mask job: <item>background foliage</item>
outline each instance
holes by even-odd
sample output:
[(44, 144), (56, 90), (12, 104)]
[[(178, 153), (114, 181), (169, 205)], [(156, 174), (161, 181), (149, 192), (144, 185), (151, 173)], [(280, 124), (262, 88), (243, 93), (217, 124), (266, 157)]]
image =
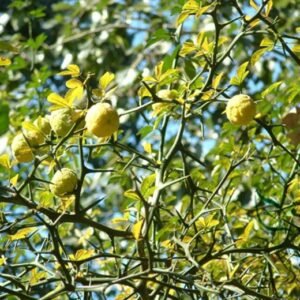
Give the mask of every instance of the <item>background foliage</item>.
[[(297, 299), (299, 295), (299, 215), (299, 146), (289, 138), (289, 129), (282, 125), (282, 117), (298, 105), (300, 52), (299, 4), (297, 0), (267, 1), (204, 1), (162, 0), (153, 1), (65, 0), (16, 1), (2, 0), (0, 4), (1, 61), (0, 78), (0, 155), (0, 225), (0, 283), (1, 299), (269, 299)], [(56, 75), (71, 64), (79, 65), (81, 72), (77, 79), (84, 83), (85, 96), (73, 103), (83, 111), (94, 102), (106, 97), (116, 106), (121, 117), (121, 125), (117, 136), (108, 140), (99, 140), (75, 129), (59, 140), (52, 134), (48, 136), (49, 153), (41, 156), (37, 155), (33, 163), (18, 164), (11, 155), (10, 144), (13, 137), (24, 128), (24, 122), (48, 114), (51, 106), (46, 97), (52, 92), (64, 95), (68, 90), (65, 84), (70, 77)], [(228, 99), (239, 92), (251, 95), (257, 104), (257, 119), (242, 128), (229, 123), (224, 112)], [(49, 183), (54, 173), (61, 165), (77, 171), (79, 182), (75, 203), (64, 203), (49, 192)], [(93, 89), (99, 88), (98, 81), (107, 71), (116, 75), (101, 98), (92, 94)], [(172, 88), (178, 92), (172, 101), (159, 98), (159, 91)], [(159, 109), (151, 104), (165, 100)]]

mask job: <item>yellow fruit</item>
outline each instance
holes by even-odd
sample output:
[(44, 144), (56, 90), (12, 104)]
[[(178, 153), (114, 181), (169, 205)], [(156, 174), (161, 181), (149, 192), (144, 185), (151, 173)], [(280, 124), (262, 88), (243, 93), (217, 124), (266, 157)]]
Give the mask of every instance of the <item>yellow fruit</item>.
[(56, 134), (58, 136), (64, 136), (69, 132), (72, 127), (74, 123), (73, 117), (73, 113), (72, 109), (66, 108), (61, 108), (63, 109), (59, 109), (52, 112), (49, 118), (49, 121), (52, 129)]
[(227, 117), (232, 124), (239, 125), (246, 125), (250, 123), (253, 119), (256, 113), (256, 106), (254, 102), (250, 96), (244, 94), (240, 94), (233, 97), (228, 101), (226, 109), (226, 113)]
[(97, 103), (90, 108), (87, 113), (85, 118), (87, 131), (99, 137), (108, 137), (118, 130), (119, 126), (119, 117), (116, 110), (108, 103)]
[(75, 189), (77, 185), (77, 177), (76, 173), (72, 170), (68, 168), (61, 168), (63, 169), (57, 171), (54, 175), (51, 181), (50, 188), (51, 191), (54, 195), (59, 196), (63, 196), (63, 195), (72, 193)]
[(294, 145), (298, 145), (300, 142), (300, 108), (298, 107), (296, 108), (294, 108), (285, 115), (282, 119), (282, 124), (286, 127), (287, 131), (287, 135), (290, 139), (291, 141)]
[(17, 135), (16, 135), (12, 142), (11, 148), (14, 156), (18, 162), (29, 162), (33, 160), (34, 158), (34, 156), (30, 147), (24, 137), (22, 133), (21, 133)]
[(32, 123), (45, 135), (46, 135), (50, 134), (51, 128), (51, 126), (48, 118), (44, 117), (39, 117)]
[(38, 148), (36, 147), (44, 143), (45, 139), (43, 135), (39, 131), (33, 130), (26, 130), (24, 133), (25, 139), (28, 143), (31, 148)]

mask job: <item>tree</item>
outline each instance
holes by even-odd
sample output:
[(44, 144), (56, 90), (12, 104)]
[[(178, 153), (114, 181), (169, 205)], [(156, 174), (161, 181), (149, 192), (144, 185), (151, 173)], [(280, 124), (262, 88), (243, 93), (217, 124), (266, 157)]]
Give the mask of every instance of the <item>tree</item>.
[[(296, 76), (300, 62), (298, 1), (179, 0), (175, 1), (22, 1), (1, 1), (0, 29), (1, 73), (0, 130), (1, 138), (0, 173), (1, 233), (0, 281), (1, 299), (295, 299), (299, 297), (300, 266), (299, 153), (299, 80)], [(241, 125), (235, 124), (228, 111), (229, 100), (240, 94), (248, 95), (254, 102), (255, 115)], [(100, 120), (99, 111), (108, 119)], [(241, 114), (239, 104), (234, 114)]]

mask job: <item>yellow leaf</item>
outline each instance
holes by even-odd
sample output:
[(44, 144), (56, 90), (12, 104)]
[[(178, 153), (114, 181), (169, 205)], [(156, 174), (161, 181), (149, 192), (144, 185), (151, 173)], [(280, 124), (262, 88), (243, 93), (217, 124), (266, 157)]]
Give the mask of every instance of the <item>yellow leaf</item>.
[(256, 51), (252, 54), (251, 59), (250, 59), (252, 67), (254, 65), (255, 65), (256, 62), (260, 60), (259, 59), (263, 56), (264, 53), (268, 51), (268, 48), (264, 48), (260, 49)]
[(221, 73), (214, 78), (212, 83), (212, 87), (215, 89), (217, 89), (224, 74), (222, 71)]
[(183, 11), (179, 16), (177, 19), (176, 24), (176, 26), (178, 26), (184, 22), (189, 16), (190, 15), (189, 12)]
[(145, 97), (153, 98), (152, 97), (152, 96), (148, 89), (144, 86), (143, 86), (138, 90), (138, 94), (141, 100), (142, 99)]
[(23, 123), (22, 121), (22, 128), (26, 130), (31, 131), (40, 132), (39, 128), (32, 123), (28, 121), (24, 121)]
[(273, 0), (269, 0), (269, 2), (267, 4), (265, 8), (265, 12), (266, 16), (268, 16), (273, 6)]
[(11, 64), (11, 60), (8, 58), (1, 56), (0, 57), (0, 66), (9, 66)]
[(19, 178), (19, 174), (16, 175), (10, 179), (10, 183), (14, 186), (18, 185), (17, 184), (18, 178)]
[(199, 17), (207, 11), (211, 6), (212, 5), (209, 5), (199, 8), (196, 14), (196, 17)]
[(190, 11), (192, 13), (196, 13), (200, 6), (199, 3), (195, 0), (190, 0), (188, 1), (183, 5), (182, 10), (185, 11)]
[(85, 249), (80, 249), (76, 251), (75, 255), (70, 255), (70, 258), (73, 260), (78, 261), (87, 259), (91, 257), (95, 254), (95, 251), (92, 249), (87, 250)]
[(300, 44), (296, 45), (292, 48), (293, 53), (294, 52), (299, 53), (300, 51)]
[(162, 73), (163, 63), (162, 61), (158, 63), (155, 67), (155, 71), (156, 79), (157, 79), (159, 80)]
[(59, 107), (70, 107), (68, 102), (62, 97), (59, 95), (55, 93), (50, 93), (52, 94), (49, 94), (47, 98), (48, 102), (49, 102), (58, 106)]
[(113, 73), (107, 72), (103, 75), (102, 75), (99, 81), (99, 84), (102, 89), (105, 90), (112, 81), (114, 80), (115, 76)]
[(139, 197), (138, 193), (131, 189), (128, 190), (124, 192), (124, 196), (130, 199), (138, 201), (141, 200), (140, 195)]
[(196, 223), (196, 227), (197, 226), (201, 229), (205, 229), (214, 227), (218, 225), (220, 220), (214, 219), (215, 214), (211, 214), (205, 217), (200, 217)]
[(1, 255), (0, 260), (0, 266), (5, 265), (6, 265), (6, 257), (3, 255)]
[(67, 70), (63, 71), (57, 74), (63, 76), (71, 75), (73, 77), (78, 77), (80, 74), (80, 69), (77, 65), (73, 64), (71, 64), (67, 66)]
[(263, 39), (260, 44), (260, 47), (266, 47), (269, 49), (267, 50), (272, 50), (274, 46), (274, 41), (270, 39), (267, 37), (263, 38)]
[(60, 209), (64, 210), (63, 211), (67, 210), (68, 206), (69, 208), (70, 206), (75, 200), (75, 195), (71, 194), (72, 195), (67, 195), (60, 198), (61, 202)]
[(145, 151), (146, 152), (150, 154), (152, 153), (152, 147), (150, 143), (145, 142), (143, 145), (143, 147)]
[(174, 245), (172, 241), (170, 240), (166, 240), (162, 242), (161, 245), (161, 246), (165, 248), (172, 249), (174, 248)]
[(32, 285), (37, 283), (43, 279), (47, 278), (47, 273), (43, 271), (39, 272), (38, 273), (37, 268), (35, 268), (30, 272), (30, 276), (29, 283)]
[(191, 53), (192, 52), (197, 50), (197, 49), (193, 42), (191, 41), (186, 41), (188, 42), (184, 42), (181, 49), (179, 53), (180, 56), (186, 56), (186, 55)]
[(0, 156), (0, 165), (7, 169), (10, 169), (11, 167), (9, 156), (8, 154), (4, 154)]
[(78, 87), (82, 87), (83, 85), (83, 84), (80, 80), (73, 78), (71, 79), (70, 79), (66, 82), (66, 86), (71, 89)]
[(140, 237), (140, 235), (142, 227), (144, 221), (142, 220), (139, 221), (133, 225), (132, 230), (133, 235), (136, 240), (138, 240)]
[(9, 235), (9, 240), (12, 241), (18, 240), (26, 238), (29, 234), (36, 230), (36, 227), (29, 227), (27, 228), (23, 228), (19, 230), (14, 234), (13, 235)]
[(126, 217), (116, 217), (114, 218), (110, 221), (114, 224), (116, 224), (124, 222), (128, 222), (128, 218)]
[(82, 85), (68, 90), (65, 96), (65, 99), (70, 107), (73, 103), (76, 99), (80, 99), (79, 100), (83, 97), (84, 89)]
[(250, 0), (250, 4), (255, 10), (259, 10), (259, 8), (257, 4), (256, 4), (254, 0)]

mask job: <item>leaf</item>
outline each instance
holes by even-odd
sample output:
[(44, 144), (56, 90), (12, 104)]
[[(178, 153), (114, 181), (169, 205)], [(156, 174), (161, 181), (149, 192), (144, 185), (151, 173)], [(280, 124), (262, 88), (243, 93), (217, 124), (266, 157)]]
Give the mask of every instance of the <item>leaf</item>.
[(8, 154), (4, 154), (0, 156), (0, 165), (7, 169), (10, 169), (11, 167), (9, 156)]
[(172, 39), (170, 33), (166, 30), (162, 28), (160, 28), (151, 35), (147, 42), (146, 47), (148, 47), (153, 44), (159, 41), (170, 41)]
[(10, 59), (6, 57), (0, 56), (0, 66), (7, 66), (11, 65), (11, 60)]
[(80, 69), (77, 65), (73, 64), (71, 64), (67, 66), (67, 70), (61, 72), (56, 75), (59, 75), (64, 76), (71, 75), (73, 77), (78, 77), (80, 74)]
[(152, 145), (150, 143), (146, 142), (144, 144), (143, 142), (143, 147), (146, 153), (151, 154), (152, 154)]
[(262, 92), (261, 96), (263, 97), (261, 98), (264, 98), (273, 91), (278, 89), (283, 82), (281, 81), (277, 81), (279, 82), (276, 82), (271, 85), (266, 89)]
[(105, 90), (112, 81), (114, 80), (115, 76), (113, 73), (107, 72), (103, 75), (102, 75), (99, 81), (99, 84), (102, 89)]
[(259, 10), (259, 8), (257, 4), (256, 4), (254, 0), (250, 0), (250, 4), (252, 8), (253, 7), (255, 10)]
[(179, 26), (181, 24), (189, 17), (190, 13), (185, 11), (186, 12), (182, 12), (177, 19), (176, 24), (176, 26)]
[(237, 71), (237, 75), (231, 79), (230, 84), (234, 85), (238, 85), (238, 86), (242, 84), (242, 83), (245, 79), (249, 72), (249, 71), (246, 70), (249, 63), (250, 62), (245, 62), (239, 67)]
[(197, 49), (193, 42), (191, 41), (186, 41), (188, 42), (184, 42), (181, 49), (179, 53), (179, 55), (184, 57), (185, 56), (190, 53), (197, 50)]
[(91, 257), (95, 254), (95, 251), (92, 249), (86, 250), (88, 249), (80, 249), (76, 251), (75, 255), (70, 255), (70, 259), (74, 260), (75, 261), (79, 261), (87, 259)]
[(196, 226), (197, 226), (201, 229), (206, 229), (214, 227), (218, 225), (220, 220), (214, 219), (215, 214), (211, 214), (205, 217), (200, 217), (198, 221), (196, 222)]
[(155, 182), (156, 177), (155, 173), (153, 173), (145, 178), (142, 182), (141, 187), (141, 192), (145, 198), (149, 197), (153, 192), (155, 187), (153, 187), (153, 186)]
[(23, 123), (22, 121), (22, 128), (26, 130), (31, 131), (40, 132), (39, 128), (37, 127), (32, 123), (28, 121), (24, 121)]
[(273, 40), (272, 40), (267, 37), (263, 38), (263, 39), (260, 44), (260, 47), (266, 47), (269, 49), (267, 50), (271, 50), (273, 49), (275, 44)]
[(293, 46), (292, 51), (296, 53), (299, 53), (300, 51), (300, 44), (296, 44), (298, 45)]
[(140, 237), (140, 235), (143, 224), (143, 222), (145, 221), (141, 220), (137, 222), (133, 225), (132, 230), (133, 235), (136, 240), (138, 240)]
[(7, 260), (5, 256), (3, 255), (1, 255), (0, 260), (0, 266), (6, 265), (6, 260)]
[(268, 48), (264, 48), (260, 49), (254, 52), (252, 55), (250, 60), (251, 66), (254, 66), (257, 61), (259, 61), (259, 60), (263, 55), (264, 53), (268, 51)]
[(13, 235), (9, 235), (9, 240), (11, 241), (20, 240), (25, 238), (31, 233), (37, 229), (36, 227), (29, 227), (27, 228), (23, 228), (19, 230), (14, 234)]
[(199, 17), (207, 11), (211, 6), (212, 5), (209, 5), (199, 8), (196, 14), (196, 17)]
[(38, 273), (37, 268), (33, 268), (35, 269), (32, 269), (30, 273), (30, 277), (29, 281), (30, 285), (33, 285), (39, 282), (43, 279), (47, 278), (47, 273), (44, 271), (39, 272)]
[(219, 74), (213, 79), (212, 86), (213, 89), (217, 89), (224, 74), (224, 72), (222, 72)]
[(273, 6), (273, 0), (269, 0), (265, 8), (265, 15), (268, 16), (269, 16), (269, 14)]
[(48, 102), (49, 102), (58, 106), (59, 107), (70, 107), (69, 103), (62, 97), (59, 95), (55, 93), (50, 93), (52, 94), (49, 94), (47, 98)]
[(4, 134), (8, 130), (9, 126), (9, 105), (6, 103), (0, 103), (0, 135)]
[(10, 179), (10, 183), (14, 186), (18, 185), (17, 184), (18, 178), (19, 178), (19, 174), (16, 174), (15, 176)]
[(140, 201), (141, 199), (137, 192), (131, 189), (128, 190), (124, 192), (124, 196), (128, 198), (133, 200)]
[(83, 85), (83, 83), (79, 80), (75, 78), (71, 78), (73, 79), (69, 79), (66, 83), (66, 86), (71, 89), (78, 87), (82, 87)]

